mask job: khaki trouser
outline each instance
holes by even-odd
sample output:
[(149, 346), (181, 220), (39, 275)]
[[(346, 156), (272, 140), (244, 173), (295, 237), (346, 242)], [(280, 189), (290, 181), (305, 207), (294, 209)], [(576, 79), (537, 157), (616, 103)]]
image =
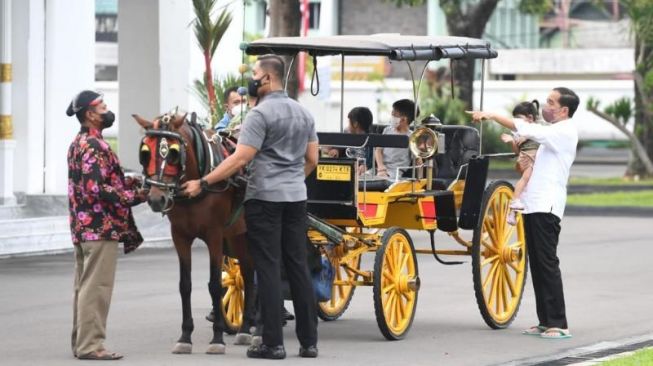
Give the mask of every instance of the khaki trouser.
[(106, 323), (114, 284), (118, 247), (118, 241), (89, 241), (75, 247), (75, 271), (73, 309), (72, 351), (75, 356), (88, 354), (94, 352), (103, 350), (106, 336)]

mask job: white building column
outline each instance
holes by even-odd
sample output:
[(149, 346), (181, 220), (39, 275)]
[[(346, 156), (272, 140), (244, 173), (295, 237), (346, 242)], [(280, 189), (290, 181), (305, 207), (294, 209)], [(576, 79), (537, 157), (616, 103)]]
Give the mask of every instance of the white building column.
[(12, 44), (11, 40), (12, 34), (12, 0), (0, 0), (0, 204), (5, 205), (15, 205), (16, 201), (13, 188), (14, 166), (14, 152), (16, 145), (13, 135), (13, 128), (11, 107), (12, 93), (11, 89), (12, 81), (12, 65), (11, 50)]
[(16, 165), (19, 169), (14, 169), (14, 191), (29, 194), (39, 194), (44, 192), (45, 140), (45, 97), (44, 93), (45, 77), (45, 4), (43, 0), (22, 0), (14, 1), (12, 10), (13, 18), (12, 51), (14, 80), (22, 81), (12, 85), (12, 96), (14, 135), (17, 143), (14, 160)]
[(193, 18), (191, 2), (186, 0), (170, 1), (141, 0), (137, 1), (120, 1), (118, 12), (119, 26), (118, 45), (118, 74), (120, 113), (118, 117), (120, 122), (118, 145), (118, 152), (121, 163), (125, 168), (142, 171), (138, 161), (138, 149), (142, 133), (140, 128), (130, 115), (139, 114), (149, 120), (177, 106), (184, 110), (188, 110), (191, 94), (190, 47), (196, 44), (191, 41), (192, 29), (189, 24)]
[(427, 0), (427, 14), (428, 12), (427, 21), (427, 32), (429, 36), (441, 36), (448, 35), (448, 32), (446, 22), (446, 17), (439, 4), (438, 0)]
[(94, 47), (95, 37), (95, 2), (86, 0), (46, 0), (45, 60), (45, 132), (45, 193), (56, 194), (67, 194), (67, 151), (70, 143), (80, 128), (79, 122), (73, 117), (67, 117), (65, 111), (72, 98), (82, 89), (94, 89), (95, 61)]

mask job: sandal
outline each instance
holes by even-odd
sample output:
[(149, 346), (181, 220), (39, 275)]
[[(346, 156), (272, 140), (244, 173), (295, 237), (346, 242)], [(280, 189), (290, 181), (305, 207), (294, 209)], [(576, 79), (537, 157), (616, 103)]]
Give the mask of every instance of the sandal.
[(123, 355), (114, 352), (110, 352), (106, 350), (97, 351), (93, 352), (83, 355), (78, 355), (77, 358), (81, 360), (118, 360), (123, 358)]
[(539, 325), (537, 326), (533, 326), (527, 329), (522, 331), (522, 334), (527, 335), (534, 335), (539, 336), (547, 329), (545, 326), (541, 326)]
[(564, 329), (552, 327), (547, 329), (543, 332), (539, 336), (546, 339), (562, 339), (571, 338), (572, 336), (569, 331), (568, 329)]

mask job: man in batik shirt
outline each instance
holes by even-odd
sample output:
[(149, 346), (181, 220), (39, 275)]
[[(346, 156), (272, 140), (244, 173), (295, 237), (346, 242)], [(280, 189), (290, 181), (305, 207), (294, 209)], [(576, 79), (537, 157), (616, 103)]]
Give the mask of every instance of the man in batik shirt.
[(130, 207), (145, 201), (146, 193), (135, 179), (126, 179), (117, 157), (103, 138), (102, 131), (112, 125), (115, 117), (104, 102), (101, 94), (86, 90), (78, 94), (69, 105), (66, 112), (69, 117), (75, 115), (81, 124), (81, 129), (69, 147), (68, 156), (68, 191), (72, 240), (74, 245), (76, 262), (73, 311), (72, 349), (74, 356), (80, 359), (116, 360), (124, 356), (105, 349), (106, 323), (114, 283), (119, 241), (123, 243), (125, 253), (130, 253), (144, 241), (135, 224)]

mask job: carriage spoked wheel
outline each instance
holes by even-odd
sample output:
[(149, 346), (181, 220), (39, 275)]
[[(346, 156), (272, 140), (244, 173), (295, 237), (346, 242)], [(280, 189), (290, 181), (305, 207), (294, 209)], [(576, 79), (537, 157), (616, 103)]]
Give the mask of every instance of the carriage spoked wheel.
[(507, 223), (507, 218), (510, 211), (509, 205), (513, 195), (513, 186), (506, 181), (497, 181), (492, 183), (486, 188), (481, 208), (481, 216), (473, 235), (472, 256), (473, 283), (478, 306), (484, 321), (493, 329), (507, 328), (517, 315), (521, 301), (527, 273), (527, 259), (524, 229), (521, 214), (517, 214), (517, 224), (513, 226)]
[(228, 334), (236, 334), (243, 322), (244, 304), (244, 280), (241, 274), (238, 260), (224, 255), (224, 261), (222, 271), (222, 312), (226, 327), (225, 332)]
[(327, 301), (318, 303), (317, 313), (320, 318), (325, 321), (332, 321), (338, 319), (345, 312), (349, 305), (353, 296), (356, 286), (339, 284), (335, 284), (338, 282), (357, 281), (358, 274), (350, 269), (360, 270), (361, 253), (356, 254), (348, 253), (343, 254), (336, 247), (332, 250), (328, 250), (328, 258), (335, 271), (334, 282), (331, 289), (331, 299)]
[(415, 313), (420, 282), (418, 275), (418, 269), (415, 251), (411, 238), (405, 230), (394, 227), (385, 231), (381, 239), (382, 246), (376, 251), (373, 281), (373, 294), (376, 320), (382, 334), (389, 340), (398, 340), (404, 338), (412, 324)]

